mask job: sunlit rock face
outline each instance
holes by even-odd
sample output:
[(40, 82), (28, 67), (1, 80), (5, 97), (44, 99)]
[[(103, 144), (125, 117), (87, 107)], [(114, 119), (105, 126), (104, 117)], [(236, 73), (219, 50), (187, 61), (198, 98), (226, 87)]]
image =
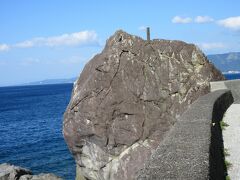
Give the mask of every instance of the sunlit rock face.
[(143, 167), (145, 161), (150, 157), (152, 153), (163, 139), (166, 133), (176, 121), (178, 116), (195, 100), (200, 96), (209, 92), (209, 81), (214, 80), (220, 80), (224, 79), (221, 73), (209, 62), (205, 56), (195, 45), (186, 43), (181, 41), (157, 40), (147, 41), (122, 31), (117, 31), (114, 35), (109, 38), (103, 51), (88, 62), (74, 86), (71, 99), (64, 116), (63, 133), (70, 150), (74, 156), (77, 164), (77, 175), (78, 179), (99, 179), (103, 180), (124, 179), (134, 179), (136, 172)]

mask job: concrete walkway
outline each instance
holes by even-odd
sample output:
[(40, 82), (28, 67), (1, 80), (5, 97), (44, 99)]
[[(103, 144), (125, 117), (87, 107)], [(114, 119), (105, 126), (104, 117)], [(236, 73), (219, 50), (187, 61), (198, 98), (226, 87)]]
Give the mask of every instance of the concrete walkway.
[(228, 169), (228, 173), (231, 180), (240, 180), (240, 104), (232, 104), (228, 109), (224, 116), (223, 121), (229, 125), (228, 127), (225, 127), (225, 130), (223, 130), (224, 147), (229, 155), (230, 156), (226, 156), (225, 159), (232, 164)]
[(229, 155), (225, 157), (226, 161), (227, 161), (231, 164), (228, 168), (228, 174), (231, 180), (240, 180), (240, 102), (240, 87), (240, 80), (231, 80), (233, 81), (229, 81), (213, 82), (211, 84), (211, 91), (214, 91), (220, 89), (226, 89), (226, 88), (231, 90), (234, 98), (234, 102), (228, 109), (225, 114), (223, 118), (223, 121), (229, 125), (223, 131), (224, 148)]

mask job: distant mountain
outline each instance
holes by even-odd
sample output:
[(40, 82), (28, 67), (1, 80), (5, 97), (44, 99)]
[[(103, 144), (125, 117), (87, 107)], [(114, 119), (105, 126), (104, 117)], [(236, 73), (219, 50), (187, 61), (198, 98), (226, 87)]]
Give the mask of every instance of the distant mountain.
[(220, 70), (223, 72), (239, 72), (240, 70), (240, 52), (231, 52), (229, 53), (221, 54), (217, 54), (209, 55), (207, 56), (210, 61)]
[(54, 84), (59, 84), (70, 83), (74, 83), (74, 81), (78, 78), (76, 77), (68, 79), (48, 79), (40, 81), (33, 82), (21, 84), (22, 85), (39, 85)]

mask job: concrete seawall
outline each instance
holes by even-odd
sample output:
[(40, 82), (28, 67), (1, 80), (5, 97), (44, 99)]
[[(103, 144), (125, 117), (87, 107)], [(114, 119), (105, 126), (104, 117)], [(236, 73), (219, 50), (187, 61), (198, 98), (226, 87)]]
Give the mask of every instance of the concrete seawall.
[(225, 158), (226, 162), (228, 165), (228, 177), (232, 180), (239, 180), (240, 178), (240, 155), (239, 157), (240, 151), (240, 136), (239, 132), (240, 126), (240, 113), (239, 115), (240, 109), (240, 80), (229, 80), (227, 81), (211, 82), (211, 90), (213, 91), (219, 89), (230, 89), (232, 93), (234, 99), (234, 103), (229, 107), (224, 115), (223, 122), (224, 126), (222, 127), (224, 128), (222, 132), (223, 135), (224, 149), (226, 155)]
[(183, 114), (173, 127), (166, 135), (165, 139), (159, 146), (145, 166), (137, 175), (137, 179), (141, 180), (146, 179), (180, 179), (188, 180), (198, 179), (196, 180), (205, 179), (216, 179), (220, 180), (225, 178), (226, 167), (225, 167), (223, 155), (223, 146), (222, 133), (219, 122), (222, 120), (223, 115), (226, 110), (233, 102), (233, 98), (231, 92), (228, 90), (218, 90), (201, 97), (191, 105), (189, 109)]
[[(212, 114), (211, 138), (210, 153), (209, 161), (210, 165), (210, 169), (209, 173), (210, 177), (209, 179), (216, 179), (220, 180), (223, 179), (225, 180), (226, 172), (227, 171), (225, 165), (224, 160), (223, 141), (222, 130), (220, 125), (220, 121), (221, 121), (225, 112), (229, 106), (233, 103), (233, 99), (232, 95), (230, 91), (227, 91), (227, 92), (223, 94), (218, 98), (216, 100), (213, 107)], [(212, 93), (217, 93), (222, 92), (227, 90), (219, 90)]]

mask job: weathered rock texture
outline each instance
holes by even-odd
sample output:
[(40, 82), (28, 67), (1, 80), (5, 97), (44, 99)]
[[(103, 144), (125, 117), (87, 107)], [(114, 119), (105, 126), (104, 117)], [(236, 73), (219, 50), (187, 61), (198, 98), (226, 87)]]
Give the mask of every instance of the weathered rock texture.
[(178, 41), (160, 40), (146, 41), (138, 37), (130, 35), (122, 31), (117, 31), (108, 41), (102, 53), (95, 56), (85, 67), (79, 78), (75, 83), (70, 102), (64, 116), (63, 133), (67, 143), (76, 160), (77, 166), (77, 174), (79, 178), (96, 179), (134, 179), (137, 171), (143, 167), (144, 163), (151, 155), (158, 145), (163, 139), (165, 134), (175, 122), (177, 117), (195, 100), (200, 96), (209, 92), (209, 81), (214, 80), (220, 80), (224, 79), (221, 73), (211, 64), (200, 50), (194, 45)]
[(1, 164), (0, 165), (0, 180), (62, 180), (62, 179), (58, 177), (53, 174), (42, 174), (44, 173), (37, 175), (33, 175), (31, 171), (27, 169), (20, 167), (12, 165), (5, 163)]

